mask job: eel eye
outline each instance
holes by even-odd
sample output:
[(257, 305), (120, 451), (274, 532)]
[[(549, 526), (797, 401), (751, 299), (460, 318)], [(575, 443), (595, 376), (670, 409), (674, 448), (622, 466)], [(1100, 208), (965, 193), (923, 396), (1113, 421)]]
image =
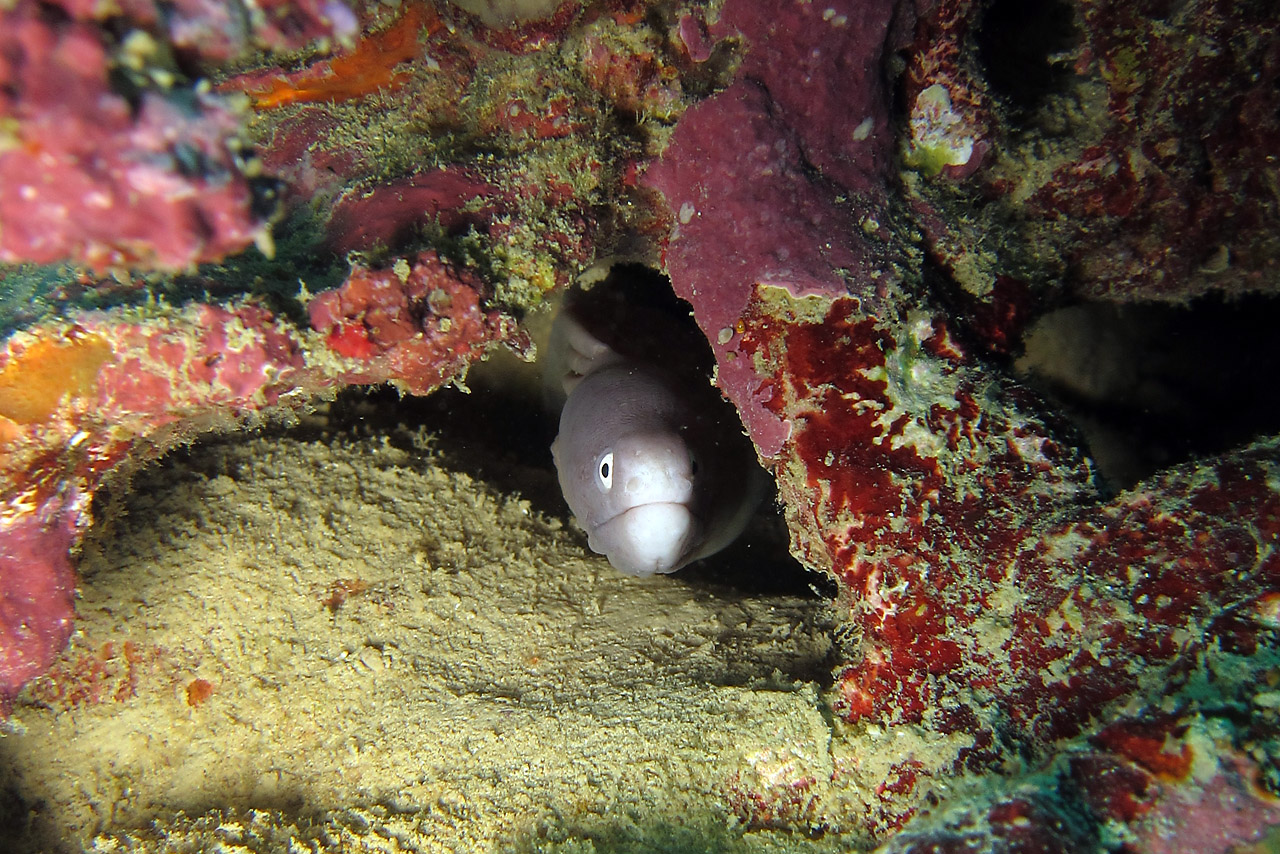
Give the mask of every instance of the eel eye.
[(601, 485), (607, 489), (611, 488), (613, 469), (613, 462), (614, 456), (612, 451), (609, 451), (601, 458), (598, 469), (598, 474)]

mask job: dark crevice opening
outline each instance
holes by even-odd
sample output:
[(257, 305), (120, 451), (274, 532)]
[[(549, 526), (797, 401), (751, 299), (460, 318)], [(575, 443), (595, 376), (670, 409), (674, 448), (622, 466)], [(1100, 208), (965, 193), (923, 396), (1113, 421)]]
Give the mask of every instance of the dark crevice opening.
[(1280, 373), (1280, 349), (1271, 345), (1280, 316), (1280, 297), (1254, 296), (1232, 300), (1210, 295), (1185, 305), (1085, 302), (1059, 309), (1039, 318), (1024, 337), (1025, 352), (1017, 364), (1020, 372), (1058, 404), (1080, 428), (1107, 483), (1124, 489), (1168, 466), (1229, 451), (1261, 436), (1280, 433), (1280, 400), (1275, 379)]
[(1020, 0), (994, 0), (983, 14), (974, 35), (978, 58), (992, 91), (1017, 113), (1026, 114), (1033, 112), (1051, 95), (1065, 90), (1074, 74), (1070, 65), (1060, 60), (1079, 44), (1080, 32), (1074, 16), (1074, 4), (1061, 0), (1043, 0), (1039, 3)]
[[(478, 365), (467, 380), (468, 391), (448, 387), (423, 398), (402, 398), (387, 389), (358, 393), (358, 406), (373, 409), (366, 420), (422, 426), (436, 437), (436, 447), (445, 453), (444, 465), (455, 466), (503, 491), (520, 493), (538, 511), (570, 522), (571, 516), (560, 491), (549, 447), (557, 432), (558, 415), (542, 407), (541, 385), (516, 389), (490, 365)], [(619, 338), (605, 342), (634, 356), (676, 361), (709, 378), (714, 360), (709, 346), (693, 321), (690, 305), (674, 296), (665, 277), (643, 265), (619, 265), (606, 280), (592, 289), (598, 314), (617, 324)], [(694, 585), (750, 595), (793, 595), (835, 598), (836, 584), (827, 575), (807, 570), (789, 553), (789, 535), (779, 507), (770, 495), (760, 506), (744, 534), (727, 549), (680, 570), (678, 577)], [(637, 310), (660, 313), (679, 322), (671, 340), (647, 341), (627, 323), (627, 312)], [(724, 405), (736, 430), (741, 428), (727, 401)]]

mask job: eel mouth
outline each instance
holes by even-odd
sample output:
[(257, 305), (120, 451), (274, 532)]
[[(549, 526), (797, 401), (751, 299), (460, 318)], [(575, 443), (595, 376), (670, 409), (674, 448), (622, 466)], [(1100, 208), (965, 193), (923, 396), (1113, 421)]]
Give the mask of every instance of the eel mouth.
[(640, 576), (672, 572), (682, 567), (696, 546), (700, 526), (690, 509), (684, 504), (673, 502), (655, 502), (632, 507), (603, 522), (589, 533), (589, 545), (593, 551), (606, 555), (612, 564), (621, 571)]

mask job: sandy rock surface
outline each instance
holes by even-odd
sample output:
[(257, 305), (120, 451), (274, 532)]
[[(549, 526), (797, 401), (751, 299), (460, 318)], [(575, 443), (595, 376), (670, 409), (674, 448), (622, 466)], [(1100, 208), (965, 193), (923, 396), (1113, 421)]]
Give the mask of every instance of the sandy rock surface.
[(455, 469), (426, 442), (239, 437), (204, 444), (136, 477), (131, 489), (100, 507), (98, 523), (82, 549), (80, 619), (73, 642), (51, 674), (27, 687), (0, 743), (0, 775), (9, 778), (4, 811), (19, 830), (18, 850), (163, 850), (221, 842), (233, 850), (426, 850), (799, 850), (830, 845), (763, 827), (759, 805), (782, 793), (789, 824), (832, 772), (832, 732), (816, 685), (794, 675), (821, 671), (832, 642), (824, 601), (814, 598), (747, 595), (674, 576), (641, 581), (618, 574), (564, 522)]

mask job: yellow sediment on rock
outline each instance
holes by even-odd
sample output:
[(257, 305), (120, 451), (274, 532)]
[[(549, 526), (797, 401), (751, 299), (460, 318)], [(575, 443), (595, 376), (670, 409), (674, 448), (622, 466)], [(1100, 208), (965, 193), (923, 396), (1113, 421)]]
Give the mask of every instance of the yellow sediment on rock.
[[(843, 814), (863, 814), (876, 793), (834, 784), (833, 729), (822, 713), (819, 686), (784, 671), (820, 672), (831, 650), (824, 603), (810, 598), (734, 594), (675, 577), (639, 580), (617, 573), (556, 518), (457, 470), (454, 458), (427, 450), (431, 437), (402, 431), (395, 440), (325, 442), (239, 437), (200, 446), (193, 454), (141, 473), (118, 511), (100, 516), (82, 545), (76, 638), (54, 669), (17, 700), (0, 763), (15, 803), (41, 804), (40, 816), (4, 851), (127, 850), (140, 854), (215, 847), (251, 837), (277, 840), (275, 851), (322, 831), (351, 853), (714, 851), (724, 854), (830, 854), (870, 847), (860, 835), (835, 832)], [(814, 806), (793, 809), (797, 785)], [(866, 757), (862, 743), (847, 755)]]

